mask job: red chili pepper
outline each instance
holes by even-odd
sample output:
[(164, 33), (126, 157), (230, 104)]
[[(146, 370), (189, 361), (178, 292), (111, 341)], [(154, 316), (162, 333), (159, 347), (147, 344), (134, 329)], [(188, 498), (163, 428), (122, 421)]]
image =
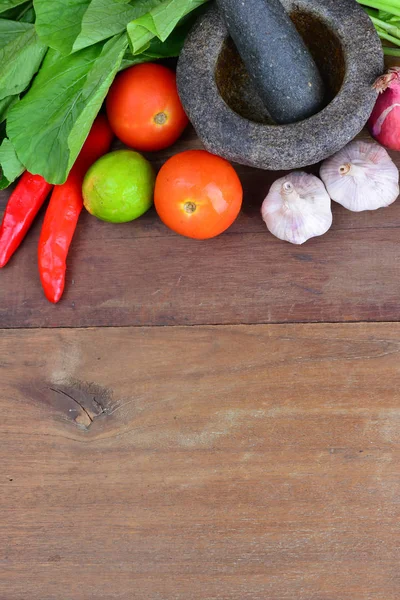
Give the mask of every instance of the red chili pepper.
[(33, 175), (26, 171), (22, 176), (10, 197), (5, 211), (0, 229), (0, 268), (6, 265), (23, 240), (33, 221), (39, 210), (53, 187), (53, 185), (49, 184), (39, 175)]
[(83, 205), (82, 186), (84, 176), (90, 166), (99, 158), (108, 151), (111, 145), (113, 134), (105, 116), (99, 115), (96, 119), (85, 143), (65, 183), (55, 187), (47, 209), (39, 241), (38, 256), (40, 278), (46, 297), (50, 302), (57, 303), (60, 299), (63, 293), (65, 283), (66, 261), (69, 249)]

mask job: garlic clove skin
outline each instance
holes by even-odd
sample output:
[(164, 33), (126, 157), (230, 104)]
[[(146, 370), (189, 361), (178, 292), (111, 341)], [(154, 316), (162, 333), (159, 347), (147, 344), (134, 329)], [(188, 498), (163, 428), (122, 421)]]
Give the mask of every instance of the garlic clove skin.
[(356, 140), (352, 142), (336, 154), (323, 162), (320, 171), (320, 175), (332, 200), (352, 211), (356, 212), (379, 209), (391, 205), (397, 198), (399, 194), (399, 172), (386, 150), (375, 142), (368, 142)]
[(275, 181), (263, 203), (261, 211), (262, 217), (271, 233), (277, 238), (297, 245), (301, 245), (311, 238), (322, 235), (330, 229), (332, 223), (331, 200), (321, 180), (315, 176), (304, 172), (293, 172)]

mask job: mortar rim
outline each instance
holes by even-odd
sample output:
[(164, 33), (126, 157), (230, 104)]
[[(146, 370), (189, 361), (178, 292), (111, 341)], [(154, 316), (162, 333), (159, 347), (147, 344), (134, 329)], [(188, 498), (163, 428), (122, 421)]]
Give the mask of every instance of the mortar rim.
[[(192, 97), (200, 85), (204, 105), (213, 104), (216, 113), (221, 119), (219, 131), (213, 130), (213, 152), (236, 162), (266, 169), (277, 170), (303, 167), (320, 161), (339, 150), (359, 133), (370, 116), (377, 96), (372, 87), (374, 80), (382, 73), (384, 66), (381, 42), (368, 16), (354, 0), (324, 0), (324, 5), (312, 6), (309, 0), (282, 0), (291, 13), (290, 7), (317, 18), (333, 31), (342, 47), (345, 69), (342, 85), (336, 95), (322, 111), (300, 122), (282, 125), (258, 123), (242, 116), (233, 110), (221, 95), (216, 81), (215, 70), (224, 44), (229, 36), (216, 7), (212, 6), (200, 20), (189, 35), (178, 63), (177, 75), (178, 89), (188, 116), (192, 121), (193, 101)], [(200, 66), (197, 74), (194, 65), (196, 61), (198, 40), (206, 29), (210, 40), (209, 51), (204, 64)], [(275, 152), (287, 150), (289, 143), (295, 144), (300, 138), (305, 145), (302, 159), (292, 161), (289, 167), (290, 153), (281, 162)], [(226, 127), (240, 130), (242, 141), (239, 145), (234, 142), (228, 152), (224, 146), (223, 133)], [(208, 149), (209, 145), (206, 139), (211, 132), (206, 118), (195, 124), (195, 129)], [(367, 60), (359, 61), (356, 68), (354, 63), (360, 41), (367, 41), (370, 52)], [(263, 158), (257, 159), (250, 152), (248, 157), (243, 158), (243, 146), (246, 142), (250, 146), (255, 144)], [(362, 96), (363, 104), (359, 102), (357, 111), (347, 114), (346, 109), (350, 99), (356, 97), (356, 93)], [(349, 21), (347, 28), (337, 29), (338, 17), (342, 25), (344, 6), (348, 10), (345, 20)], [(337, 132), (345, 127), (348, 133), (343, 144), (343, 132), (340, 140), (334, 140)], [(262, 151), (262, 144), (269, 144), (272, 152)], [(324, 143), (323, 138), (331, 137), (329, 148)], [(279, 139), (282, 135), (287, 142), (280, 146)], [(319, 149), (315, 149), (315, 139), (318, 135)], [(262, 138), (262, 142), (255, 143), (255, 137)], [(347, 35), (351, 21), (351, 35)], [(306, 136), (312, 136), (313, 140), (305, 140)]]

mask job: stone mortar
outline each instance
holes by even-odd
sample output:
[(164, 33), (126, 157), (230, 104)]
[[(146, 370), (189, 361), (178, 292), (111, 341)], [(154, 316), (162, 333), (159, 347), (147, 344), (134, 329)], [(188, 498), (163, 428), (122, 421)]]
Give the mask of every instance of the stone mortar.
[[(355, 0), (281, 0), (309, 48), (320, 70), (327, 89), (326, 106), (322, 111), (303, 121), (287, 125), (275, 125), (271, 120), (250, 80), (216, 7), (212, 6), (199, 20), (188, 37), (178, 63), (177, 78), (179, 93), (186, 111), (205, 147), (211, 152), (238, 163), (269, 170), (289, 170), (317, 163), (338, 151), (356, 136), (364, 126), (370, 115), (377, 97), (372, 85), (376, 78), (383, 73), (384, 65), (381, 43), (369, 18)], [(281, 74), (290, 78), (290, 72)]]

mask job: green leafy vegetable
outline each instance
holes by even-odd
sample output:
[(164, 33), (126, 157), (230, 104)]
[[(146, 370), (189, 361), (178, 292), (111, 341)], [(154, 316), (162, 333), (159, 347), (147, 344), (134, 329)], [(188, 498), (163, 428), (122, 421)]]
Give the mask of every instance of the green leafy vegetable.
[(0, 14), (0, 18), (9, 20), (14, 21), (19, 21), (33, 24), (35, 20), (35, 12), (33, 8), (33, 2), (30, 0), (5, 12)]
[(96, 117), (119, 68), (129, 42), (125, 33), (112, 38), (104, 44), (102, 52), (87, 77), (80, 99), (84, 106), (82, 111), (76, 120), (68, 138), (68, 145), (71, 150), (66, 176), (73, 165)]
[(378, 10), (378, 17), (383, 20), (388, 22), (393, 21), (399, 20), (400, 17), (394, 15), (388, 12), (380, 10)]
[(395, 15), (400, 16), (400, 1), (398, 0), (356, 0), (361, 4), (367, 7), (375, 9), (384, 13), (390, 13), (391, 15)]
[(21, 11), (16, 20), (18, 20), (22, 22), (29, 23), (33, 24), (35, 21), (35, 12), (32, 3), (28, 3), (28, 5), (22, 10)]
[(0, 189), (4, 189), (6, 187), (22, 174), (25, 169), (17, 157), (12, 143), (6, 138), (5, 138), (0, 146), (0, 163), (2, 175), (0, 182)]
[(173, 31), (166, 41), (162, 42), (157, 38), (153, 38), (145, 52), (138, 55), (133, 53), (129, 50), (125, 54), (121, 64), (120, 71), (131, 66), (145, 62), (149, 62), (160, 59), (179, 56), (184, 44), (186, 37), (192, 26), (195, 19), (193, 18), (190, 18), (183, 20), (182, 24)]
[[(64, 182), (79, 152), (119, 67), (127, 46), (126, 33), (113, 38), (104, 44), (100, 43), (65, 57), (53, 50), (49, 50), (41, 69), (34, 81), (32, 87), (20, 102), (13, 107), (7, 118), (7, 133), (14, 145), (18, 157), (31, 173), (42, 175), (49, 183), (60, 184)], [(26, 123), (29, 123), (29, 135), (27, 135)]]
[(130, 21), (140, 17), (163, 0), (57, 0), (33, 0), (37, 15), (36, 26), (39, 36), (43, 42), (65, 55), (69, 54), (109, 38), (124, 31)]
[(24, 22), (29, 23), (34, 23), (35, 19), (35, 15), (32, 1), (29, 1), (8, 10), (0, 14), (0, 18), (5, 19)]
[(152, 39), (156, 37), (162, 41), (165, 41), (182, 18), (206, 2), (208, 0), (164, 0), (145, 14), (128, 24), (127, 29), (130, 41), (131, 50), (134, 55), (146, 51)]
[(400, 29), (397, 25), (398, 21), (383, 21), (380, 19), (378, 19), (371, 15), (371, 18), (375, 25), (384, 31), (385, 31), (393, 37), (397, 38), (397, 40), (400, 40)]
[(81, 30), (82, 19), (87, 9), (90, 4), (90, 0), (34, 0), (34, 6), (36, 13), (36, 30), (42, 42), (63, 54), (67, 55), (72, 51), (74, 43)]
[(3, 175), (2, 176), (1, 166), (0, 168), (0, 191), (6, 188), (10, 185), (11, 181), (10, 183), (7, 178)]
[(0, 0), (0, 155), (4, 171), (0, 184), (3, 188), (24, 168), (35, 174), (41, 174), (49, 183), (60, 184), (65, 181), (117, 72), (135, 64), (179, 55), (197, 9), (209, 0), (32, 0)]
[[(400, 46), (400, 0), (356, 0), (363, 5), (367, 13), (370, 17), (376, 29), (378, 34), (381, 39), (387, 41), (396, 46)], [(385, 46), (383, 48), (385, 55), (400, 56), (399, 50), (390, 46)]]
[(7, 115), (8, 112), (13, 105), (19, 100), (19, 96), (17, 95), (12, 95), (14, 96), (9, 96), (1, 100), (0, 101), (0, 123), (1, 123), (6, 119)]
[(3, 13), (12, 9), (22, 4), (26, 3), (26, 0), (0, 0), (0, 13)]
[(34, 25), (15, 21), (0, 19), (0, 99), (22, 92), (29, 84), (33, 76), (38, 70), (46, 51), (46, 46), (38, 39)]
[(108, 38), (125, 30), (128, 23), (141, 14), (143, 1), (130, 2), (130, 0), (92, 0), (83, 17), (81, 26), (81, 30), (73, 45), (73, 51), (83, 48)]

